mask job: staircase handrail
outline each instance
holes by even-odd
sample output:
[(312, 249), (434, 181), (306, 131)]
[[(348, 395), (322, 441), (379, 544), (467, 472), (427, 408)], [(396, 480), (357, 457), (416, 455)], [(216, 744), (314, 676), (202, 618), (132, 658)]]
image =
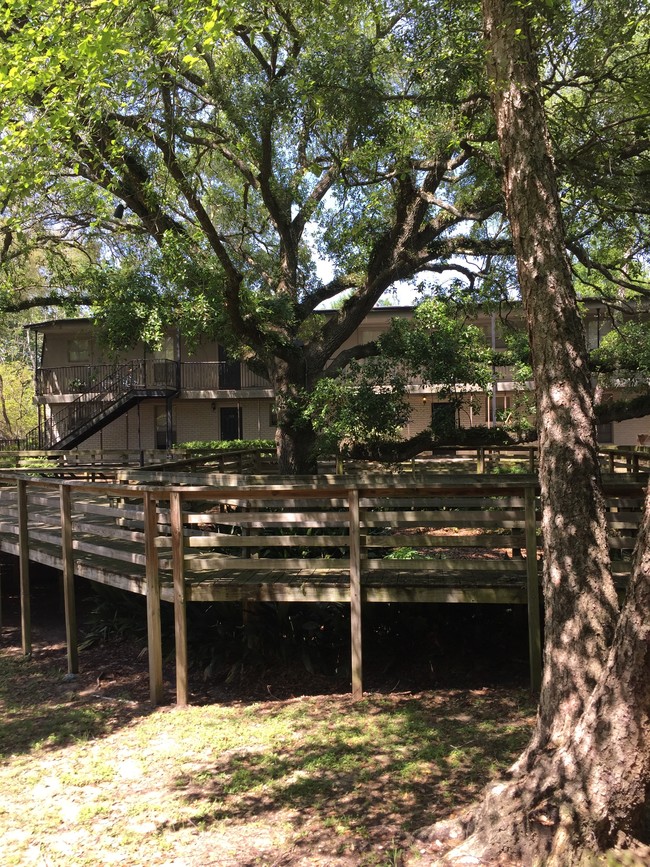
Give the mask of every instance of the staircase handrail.
[[(133, 360), (119, 365), (102, 380), (87, 387), (78, 397), (56, 413), (43, 420), (38, 426), (27, 432), (23, 440), (25, 448), (50, 448), (77, 429), (90, 424), (110, 406), (135, 390), (147, 388), (147, 361)], [(165, 360), (164, 387), (177, 389), (177, 362)], [(91, 412), (79, 413), (77, 407), (88, 406)], [(83, 416), (75, 423), (75, 417)]]

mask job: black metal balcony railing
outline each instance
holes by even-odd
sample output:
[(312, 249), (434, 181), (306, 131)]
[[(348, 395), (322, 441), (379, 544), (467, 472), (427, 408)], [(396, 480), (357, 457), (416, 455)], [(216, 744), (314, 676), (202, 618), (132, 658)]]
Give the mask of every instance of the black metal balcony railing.
[(92, 391), (113, 374), (119, 366), (114, 364), (90, 365), (75, 365), (53, 368), (39, 368), (36, 372), (36, 391), (38, 395), (83, 393)]
[[(86, 380), (79, 382), (75, 376), (64, 377), (61, 373), (65, 368), (41, 370), (40, 382), (42, 386), (51, 388), (65, 384), (67, 388), (79, 390), (85, 388), (74, 401), (47, 418), (25, 436), (23, 449), (45, 449), (54, 447), (83, 427), (88, 426), (127, 399), (136, 399), (150, 392), (169, 392), (179, 390), (179, 368), (175, 361), (158, 361), (132, 361), (122, 365), (104, 366), (84, 369), (93, 371), (93, 377), (87, 376)], [(80, 368), (70, 368), (76, 374)], [(98, 380), (99, 373), (106, 373)]]
[(181, 388), (187, 390), (220, 390), (224, 389), (233, 390), (257, 388), (270, 388), (270, 383), (266, 378), (252, 371), (244, 364), (237, 362), (181, 362)]
[[(138, 373), (139, 387), (154, 387), (158, 385), (167, 385), (169, 365), (179, 368), (180, 387), (186, 390), (204, 391), (233, 390), (270, 387), (268, 380), (238, 362), (183, 362), (146, 360), (129, 362), (128, 366)], [(91, 394), (102, 390), (102, 383), (107, 381), (126, 365), (76, 365), (56, 368), (39, 368), (36, 373), (36, 391), (37, 395)]]

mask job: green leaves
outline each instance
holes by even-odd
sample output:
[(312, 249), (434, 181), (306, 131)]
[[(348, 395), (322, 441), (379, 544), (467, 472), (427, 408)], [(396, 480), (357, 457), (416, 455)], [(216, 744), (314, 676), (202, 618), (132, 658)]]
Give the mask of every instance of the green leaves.
[(637, 319), (625, 321), (617, 321), (614, 328), (603, 336), (599, 347), (591, 353), (592, 364), (601, 371), (601, 378), (605, 385), (615, 384), (620, 385), (622, 379), (629, 386), (647, 389), (650, 376), (650, 323)]
[(37, 413), (34, 397), (33, 371), (31, 365), (25, 361), (17, 360), (4, 360), (0, 362), (0, 438), (13, 439), (22, 437), (33, 427), (37, 424)]
[(480, 329), (466, 321), (461, 312), (442, 301), (433, 299), (424, 302), (416, 308), (413, 320), (394, 319), (390, 329), (380, 340), (381, 351), (385, 356), (402, 365), (403, 370), (409, 377), (428, 385), (436, 385), (441, 395), (447, 396), (462, 388), (476, 386), (484, 390), (492, 380), (491, 352)]
[(401, 438), (401, 428), (409, 421), (411, 411), (407, 394), (407, 385), (414, 382), (426, 386), (433, 386), (437, 395), (461, 403), (466, 392), (474, 386), (485, 390), (492, 378), (491, 353), (479, 328), (469, 324), (448, 304), (433, 300), (424, 302), (416, 309), (412, 319), (393, 319), (389, 331), (378, 340), (380, 355), (348, 366), (338, 379), (320, 379), (309, 397), (305, 414), (330, 450), (340, 450), (356, 445), (369, 446)]
[(390, 372), (381, 361), (374, 359), (366, 365), (352, 365), (337, 379), (321, 379), (307, 397), (307, 402), (303, 414), (319, 435), (321, 452), (344, 452), (356, 445), (372, 446), (376, 444), (399, 439), (401, 427), (407, 423), (410, 415), (410, 408), (405, 394), (406, 381), (402, 373), (394, 370)]
[[(208, 334), (271, 371), (275, 359), (293, 363), (298, 349), (313, 363), (337, 352), (369, 309), (390, 288), (427, 270), (442, 276), (432, 292), (448, 293), (447, 269), (460, 271), (466, 295), (511, 290), (507, 229), (502, 211), (499, 166), (486, 84), (478, 5), (470, 0), (376, 0), (288, 0), (273, 5), (252, 0), (160, 0), (150, 7), (137, 0), (33, 0), (7, 0), (0, 10), (0, 234), (10, 227), (15, 241), (0, 263), (0, 287), (5, 306), (27, 303), (42, 288), (47, 298), (96, 301), (93, 311), (117, 347), (141, 338), (155, 346), (166, 327), (180, 325), (191, 343)], [(598, 0), (587, 8), (553, 1), (535, 23), (546, 62), (548, 112), (561, 175), (567, 228), (592, 257), (607, 262), (607, 272), (596, 272), (586, 259), (575, 267), (578, 279), (604, 290), (619, 277), (642, 279), (648, 232), (650, 78), (647, 67), (648, 26), (635, 4)], [(420, 310), (412, 327), (391, 333), (381, 344), (400, 371), (454, 394), (467, 382), (483, 388), (490, 374), (478, 335), (434, 306)], [(326, 398), (375, 413), (378, 429), (396, 431), (404, 414), (398, 399), (384, 418), (365, 372), (357, 372)], [(339, 318), (324, 326), (313, 311), (348, 289), (351, 293)], [(399, 387), (377, 369), (377, 382), (386, 382), (391, 402)], [(376, 436), (370, 423), (353, 434), (366, 439)], [(315, 419), (325, 408), (325, 398), (312, 408)], [(355, 429), (351, 414), (340, 431)]]

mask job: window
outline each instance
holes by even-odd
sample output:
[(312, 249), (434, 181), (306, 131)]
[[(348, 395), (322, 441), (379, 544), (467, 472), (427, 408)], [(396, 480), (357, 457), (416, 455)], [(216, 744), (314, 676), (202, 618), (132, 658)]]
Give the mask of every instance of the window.
[(83, 363), (91, 361), (91, 342), (90, 338), (76, 338), (68, 341), (68, 361), (71, 363)]
[(601, 443), (613, 443), (613, 422), (606, 422), (596, 425), (597, 440)]

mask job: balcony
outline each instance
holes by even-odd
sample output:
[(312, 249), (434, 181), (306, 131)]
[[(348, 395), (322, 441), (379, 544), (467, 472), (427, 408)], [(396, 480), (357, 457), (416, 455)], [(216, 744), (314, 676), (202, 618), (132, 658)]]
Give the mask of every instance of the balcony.
[[(180, 362), (150, 360), (132, 363), (137, 366), (140, 387), (151, 388), (168, 383), (171, 367), (180, 369), (180, 389), (187, 391), (214, 391), (225, 390), (270, 389), (270, 384), (267, 379), (253, 372), (245, 365), (238, 362)], [(120, 365), (101, 364), (97, 365), (74, 365), (52, 368), (39, 368), (36, 372), (36, 394), (40, 396), (77, 395), (92, 392), (115, 373)]]
[(237, 362), (230, 362), (218, 361), (216, 362), (181, 362), (181, 390), (193, 391), (243, 390), (252, 389), (270, 389), (270, 383), (266, 378), (252, 371), (244, 364)]

